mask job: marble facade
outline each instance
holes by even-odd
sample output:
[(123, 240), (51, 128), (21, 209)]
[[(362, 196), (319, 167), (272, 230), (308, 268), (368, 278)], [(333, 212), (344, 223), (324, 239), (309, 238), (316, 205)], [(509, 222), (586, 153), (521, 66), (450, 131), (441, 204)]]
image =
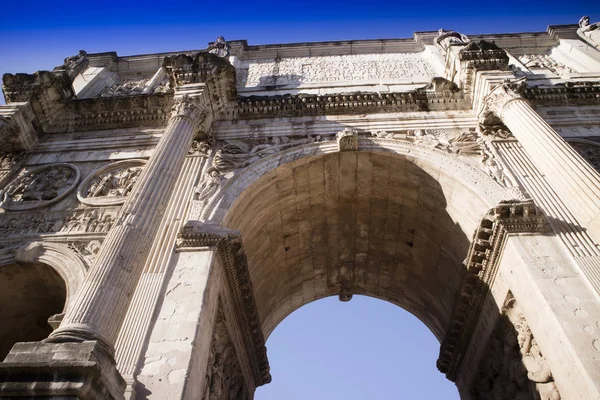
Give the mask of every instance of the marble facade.
[(373, 296), (396, 304), (417, 316), (441, 342), (437, 368), (456, 384), (462, 399), (600, 399), (600, 50), (597, 25), (583, 18), (578, 24), (550, 26), (547, 32), (466, 36), (454, 31), (418, 32), (410, 39), (259, 45), (219, 38), (204, 50), (133, 56), (80, 51), (52, 71), (2, 76), (6, 106), (0, 106), (0, 339), (0, 398), (93, 399), (252, 399), (256, 388), (271, 381), (265, 339), (287, 315), (308, 302), (332, 295), (349, 302), (355, 294)]

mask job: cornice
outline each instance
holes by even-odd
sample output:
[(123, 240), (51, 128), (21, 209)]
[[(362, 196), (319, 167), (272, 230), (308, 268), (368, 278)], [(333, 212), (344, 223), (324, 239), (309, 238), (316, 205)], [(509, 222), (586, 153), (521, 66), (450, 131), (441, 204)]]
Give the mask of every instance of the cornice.
[(246, 256), (242, 246), (241, 233), (214, 224), (204, 223), (197, 221), (188, 221), (178, 235), (177, 246), (178, 251), (192, 251), (207, 247), (215, 247), (221, 266), (223, 267), (229, 293), (233, 302), (237, 320), (240, 326), (249, 364), (252, 366), (253, 378), (256, 386), (260, 386), (271, 381), (264, 338), (255, 300), (253, 288), (248, 269)]
[(523, 97), (537, 105), (550, 106), (580, 105), (596, 105), (600, 104), (600, 79), (595, 81), (581, 81), (569, 82), (562, 84), (558, 84), (551, 86), (536, 86), (526, 88), (523, 93)]
[(454, 309), (452, 318), (440, 348), (440, 353), (437, 363), (438, 369), (447, 376), (449, 380), (456, 381), (463, 357), (468, 347), (487, 296), (493, 284), (497, 272), (499, 259), (503, 250), (506, 239), (509, 234), (526, 233), (538, 233), (547, 231), (549, 227), (546, 217), (535, 205), (532, 200), (523, 201), (517, 200), (501, 201), (483, 217), (475, 233), (465, 262), (466, 272), (460, 294)]

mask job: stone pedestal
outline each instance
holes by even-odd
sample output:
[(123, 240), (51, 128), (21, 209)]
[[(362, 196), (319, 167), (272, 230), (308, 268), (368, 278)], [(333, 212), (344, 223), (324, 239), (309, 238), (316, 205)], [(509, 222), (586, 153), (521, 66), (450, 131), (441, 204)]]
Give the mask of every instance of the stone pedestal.
[(97, 400), (116, 400), (123, 399), (125, 383), (116, 369), (112, 357), (104, 351), (103, 347), (97, 341), (86, 341), (81, 343), (47, 343), (33, 342), (17, 343), (0, 366), (0, 398), (41, 397), (48, 399)]

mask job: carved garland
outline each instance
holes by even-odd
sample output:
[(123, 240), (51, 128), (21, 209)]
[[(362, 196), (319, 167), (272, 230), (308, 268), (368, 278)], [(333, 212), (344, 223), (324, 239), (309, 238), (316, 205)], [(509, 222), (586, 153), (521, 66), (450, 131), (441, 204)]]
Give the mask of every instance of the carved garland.
[(178, 236), (177, 248), (190, 250), (208, 246), (217, 248), (219, 260), (224, 269), (227, 285), (234, 304), (237, 320), (241, 330), (241, 335), (244, 341), (248, 360), (252, 370), (255, 386), (260, 386), (271, 381), (264, 337), (262, 331), (249, 272), (245, 253), (242, 247), (241, 237), (239, 232), (218, 226), (197, 221), (188, 221)]
[(499, 256), (503, 248), (507, 235), (512, 233), (543, 232), (549, 228), (546, 217), (535, 205), (532, 200), (522, 201), (510, 200), (503, 201), (485, 215), (476, 231), (465, 262), (467, 270), (459, 298), (454, 309), (452, 318), (445, 337), (441, 345), (437, 366), (440, 371), (445, 374), (449, 380), (455, 381), (459, 372), (462, 359), (468, 347), (479, 316), (490, 288), (493, 284), (497, 272)]

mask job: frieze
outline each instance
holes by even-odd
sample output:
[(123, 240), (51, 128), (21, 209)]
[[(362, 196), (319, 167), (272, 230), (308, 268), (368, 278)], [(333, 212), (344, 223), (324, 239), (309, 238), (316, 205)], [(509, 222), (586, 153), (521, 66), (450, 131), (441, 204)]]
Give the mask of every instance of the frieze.
[(326, 83), (347, 81), (348, 82), (397, 80), (426, 81), (435, 76), (434, 70), (420, 53), (400, 53), (396, 54), (364, 54), (329, 56), (283, 58), (245, 61), (241, 61), (237, 68), (237, 88), (251, 88), (281, 86), (295, 86), (306, 84)]
[(59, 236), (66, 235), (96, 233), (106, 233), (111, 229), (114, 224), (118, 209), (116, 208), (88, 208), (65, 211), (53, 211), (17, 213), (8, 213), (0, 214), (0, 238), (4, 238), (22, 236), (32, 236), (51, 234)]
[(440, 348), (440, 355), (437, 362), (438, 369), (447, 376), (448, 380), (455, 381), (458, 375), (462, 358), (465, 353), (470, 341), (486, 297), (494, 281), (498, 266), (499, 256), (508, 234), (523, 233), (546, 232), (549, 227), (546, 217), (535, 205), (532, 200), (510, 200), (501, 202), (485, 215), (475, 233), (465, 263), (466, 271), (460, 295), (453, 312), (452, 319)]
[(130, 78), (126, 79), (121, 79), (109, 87), (104, 88), (99, 95), (101, 97), (110, 97), (129, 96), (146, 93), (165, 92), (169, 89), (168, 85), (169, 85), (168, 79), (167, 79), (160, 83), (165, 86), (160, 85), (154, 88), (149, 88), (148, 86), (150, 79), (148, 78)]
[(248, 361), (252, 367), (253, 379), (256, 386), (262, 385), (271, 381), (264, 337), (262, 333), (261, 323), (259, 318), (248, 268), (246, 256), (242, 246), (240, 233), (214, 224), (197, 221), (188, 221), (184, 226), (178, 236), (177, 243), (177, 251), (187, 251), (200, 250), (208, 246), (217, 248), (218, 256), (225, 275), (228, 287), (240, 325), (241, 334), (244, 341)]
[(523, 313), (510, 291), (502, 308), (500, 317), (497, 322), (491, 336), (488, 340), (485, 352), (479, 366), (471, 391), (474, 400), (513, 399), (531, 399), (560, 400), (561, 396), (548, 363), (541, 350), (527, 322)]
[(77, 191), (77, 197), (82, 204), (93, 206), (119, 205), (124, 203), (126, 198), (131, 192), (147, 161), (138, 159), (132, 159), (113, 163), (95, 171), (80, 184)]
[(29, 210), (50, 205), (59, 201), (68, 195), (75, 187), (79, 181), (80, 177), (80, 172), (78, 168), (73, 165), (65, 163), (59, 163), (40, 166), (33, 169), (18, 177), (8, 184), (0, 194), (1, 200), (0, 207), (6, 210)]
[(102, 240), (93, 239), (95, 240), (83, 241), (73, 241), (68, 243), (67, 246), (71, 249), (75, 251), (83, 257), (87, 261), (88, 265), (92, 265), (100, 249), (102, 244)]
[(450, 137), (450, 133), (443, 129), (416, 129), (418, 130), (408, 131), (406, 135), (407, 139), (419, 144), (451, 153), (459, 155), (480, 155), (482, 151), (482, 146), (483, 142), (475, 130), (466, 131), (454, 136)]

